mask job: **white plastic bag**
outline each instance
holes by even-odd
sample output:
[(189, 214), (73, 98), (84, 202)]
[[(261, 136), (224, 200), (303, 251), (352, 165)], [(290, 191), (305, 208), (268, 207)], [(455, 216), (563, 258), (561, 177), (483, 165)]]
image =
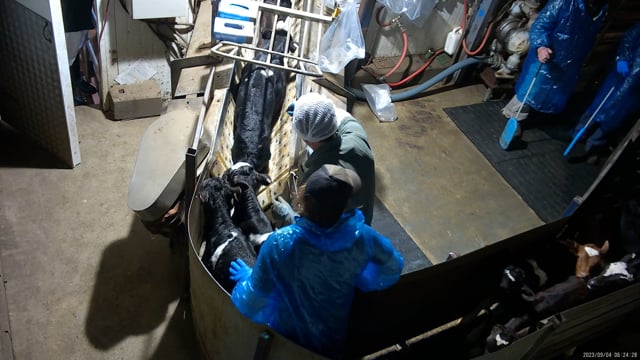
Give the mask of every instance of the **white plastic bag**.
[(387, 8), (392, 12), (396, 14), (405, 14), (410, 20), (414, 20), (420, 16), (421, 10), (422, 0), (377, 0), (377, 2), (383, 5)]
[(323, 35), (320, 41), (318, 54), (318, 65), (321, 70), (332, 73), (339, 73), (352, 59), (361, 59), (365, 57), (365, 44), (358, 14), (358, 9), (355, 3), (351, 1), (347, 1), (342, 7), (340, 13), (337, 17), (331, 24)]
[(391, 102), (390, 91), (390, 87), (386, 84), (363, 84), (362, 86), (368, 105), (381, 122), (392, 122), (398, 119), (394, 104)]

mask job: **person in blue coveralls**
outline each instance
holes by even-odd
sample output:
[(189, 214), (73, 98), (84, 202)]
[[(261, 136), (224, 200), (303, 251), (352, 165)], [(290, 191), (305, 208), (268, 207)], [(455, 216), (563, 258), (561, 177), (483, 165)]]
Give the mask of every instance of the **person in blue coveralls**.
[(255, 265), (252, 269), (239, 259), (232, 262), (230, 269), (232, 280), (237, 281), (231, 296), (232, 301), (240, 312), (257, 323), (268, 325), (280, 334), (317, 353), (332, 358), (343, 357), (350, 311), (356, 288), (362, 291), (374, 291), (388, 288), (399, 280), (404, 264), (404, 259), (388, 240), (364, 223), (364, 217), (360, 209), (348, 209), (349, 197), (360, 189), (360, 179), (354, 171), (335, 165), (326, 164), (310, 175), (304, 188), (302, 216), (296, 216), (294, 224), (279, 229), (273, 232), (262, 245)]
[(640, 110), (640, 21), (625, 32), (617, 50), (615, 64), (602, 84), (592, 102), (580, 119), (574, 130), (574, 136), (592, 119), (589, 126), (585, 132), (586, 144), (583, 152), (568, 159), (572, 162), (586, 161), (591, 164), (595, 164), (602, 156), (606, 155), (611, 136), (620, 130), (630, 127), (637, 118), (637, 114)]
[[(563, 110), (576, 85), (582, 66), (595, 42), (596, 37), (604, 22), (608, 6), (606, 0), (549, 0), (532, 24), (530, 30), (530, 48), (524, 62), (521, 73), (515, 85), (515, 95), (501, 111), (506, 118), (516, 118), (519, 125), (529, 114), (530, 110), (551, 114), (558, 114)], [(521, 105), (523, 110), (516, 116)], [(529, 95), (524, 98), (530, 88)]]

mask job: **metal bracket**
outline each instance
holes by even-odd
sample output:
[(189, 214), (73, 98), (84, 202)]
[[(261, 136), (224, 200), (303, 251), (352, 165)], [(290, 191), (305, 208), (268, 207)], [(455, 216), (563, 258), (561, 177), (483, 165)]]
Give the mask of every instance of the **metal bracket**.
[(190, 57), (178, 59), (174, 60), (169, 63), (170, 68), (171, 82), (171, 96), (173, 99), (179, 81), (182, 69), (187, 68), (195, 67), (205, 65), (210, 65), (222, 63), (222, 59), (209, 55), (202, 55), (200, 56)]

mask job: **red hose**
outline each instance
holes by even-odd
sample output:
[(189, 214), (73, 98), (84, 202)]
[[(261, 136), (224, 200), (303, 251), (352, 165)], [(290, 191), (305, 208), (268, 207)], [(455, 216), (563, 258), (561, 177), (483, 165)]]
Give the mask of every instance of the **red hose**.
[(479, 45), (477, 49), (472, 51), (468, 49), (465, 38), (462, 39), (462, 42), (463, 48), (465, 52), (468, 56), (474, 56), (478, 55), (482, 51), (485, 46), (494, 24), (492, 21), (488, 26), (482, 41), (480, 45)]
[(444, 53), (444, 49), (439, 49), (418, 69), (413, 73), (405, 78), (397, 82), (391, 83), (386, 83), (391, 87), (395, 87), (403, 85), (410, 81), (422, 72), (427, 68), (428, 68), (435, 58), (441, 54)]
[(402, 32), (403, 42), (403, 50), (401, 56), (396, 64), (389, 72), (384, 75), (383, 74), (383, 78), (386, 78), (390, 76), (400, 67), (406, 56), (407, 51), (408, 47), (408, 39), (407, 35), (405, 31)]
[(467, 0), (463, 0), (463, 14), (461, 27), (463, 35), (462, 39), (462, 43), (463, 49), (468, 56), (475, 56), (479, 54), (485, 46), (495, 21), (491, 21), (488, 26), (482, 41), (478, 48), (472, 51), (468, 49), (466, 42), (466, 34), (465, 36), (467, 11), (468, 9)]
[[(397, 62), (392, 69), (382, 76), (377, 75), (371, 71), (365, 69), (365, 71), (377, 79), (384, 79), (390, 76), (400, 67), (406, 56), (408, 49), (408, 38), (405, 30), (400, 25), (402, 32), (403, 44), (403, 48), (402, 53), (400, 57)], [(393, 24), (393, 21), (386, 23), (382, 23), (380, 17), (381, 11), (386, 7), (382, 6), (376, 10), (375, 18), (377, 23), (381, 28), (389, 26)]]

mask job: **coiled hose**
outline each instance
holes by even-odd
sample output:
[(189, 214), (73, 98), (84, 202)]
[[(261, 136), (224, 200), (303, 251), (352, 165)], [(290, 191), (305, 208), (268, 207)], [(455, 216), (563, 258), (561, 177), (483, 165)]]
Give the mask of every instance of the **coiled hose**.
[[(489, 58), (484, 57), (480, 58), (475, 57), (471, 57), (452, 65), (428, 80), (408, 90), (397, 93), (392, 93), (390, 96), (392, 102), (403, 101), (411, 98), (417, 95), (443, 80), (448, 76), (465, 67), (471, 65), (489, 62)], [(358, 100), (366, 100), (364, 92), (358, 89), (347, 87), (346, 90), (353, 94)]]

